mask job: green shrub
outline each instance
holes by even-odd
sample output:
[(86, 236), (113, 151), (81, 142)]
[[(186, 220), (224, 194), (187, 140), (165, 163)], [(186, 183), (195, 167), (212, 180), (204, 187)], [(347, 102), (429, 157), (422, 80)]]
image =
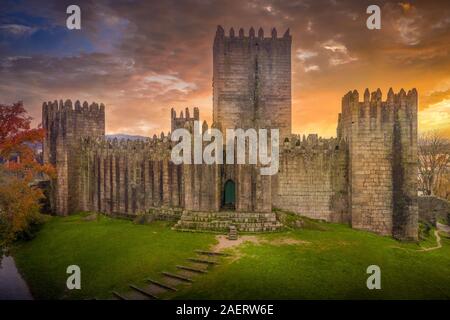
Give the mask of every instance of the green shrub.
[(430, 223), (426, 222), (420, 222), (419, 225), (419, 239), (421, 240), (425, 240), (430, 237), (430, 233), (432, 229), (432, 225)]

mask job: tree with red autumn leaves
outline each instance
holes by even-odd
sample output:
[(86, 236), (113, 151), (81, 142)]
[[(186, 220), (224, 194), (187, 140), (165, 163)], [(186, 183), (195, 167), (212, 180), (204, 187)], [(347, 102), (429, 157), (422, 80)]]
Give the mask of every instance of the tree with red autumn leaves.
[(0, 246), (11, 242), (19, 237), (28, 235), (32, 226), (40, 222), (40, 202), (44, 193), (32, 183), (40, 175), (54, 176), (54, 167), (39, 163), (37, 156), (31, 145), (37, 143), (42, 143), (45, 131), (41, 128), (31, 128), (31, 119), (21, 101), (12, 105), (0, 105)]

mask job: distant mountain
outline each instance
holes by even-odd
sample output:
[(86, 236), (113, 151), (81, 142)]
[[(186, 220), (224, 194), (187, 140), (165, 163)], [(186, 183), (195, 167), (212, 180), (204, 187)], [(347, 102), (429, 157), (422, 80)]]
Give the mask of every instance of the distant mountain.
[(111, 140), (115, 139), (116, 138), (119, 140), (134, 140), (132, 141), (139, 140), (144, 140), (148, 138), (148, 137), (141, 136), (137, 135), (117, 134), (109, 134), (111, 135), (106, 135), (106, 139)]

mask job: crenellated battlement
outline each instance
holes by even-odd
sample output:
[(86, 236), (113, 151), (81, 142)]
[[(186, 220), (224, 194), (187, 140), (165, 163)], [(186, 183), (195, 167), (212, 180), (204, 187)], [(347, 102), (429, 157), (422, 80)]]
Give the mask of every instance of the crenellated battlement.
[(396, 94), (391, 87), (384, 101), (380, 88), (373, 92), (366, 89), (361, 99), (357, 90), (349, 91), (342, 99), (342, 113), (339, 114), (338, 121), (338, 138), (348, 139), (350, 132), (356, 130), (360, 131), (366, 129), (370, 131), (377, 130), (384, 130), (392, 131), (395, 121), (400, 120), (403, 122), (407, 121), (412, 122), (417, 118), (418, 94), (416, 89), (409, 90), (407, 94), (403, 88)]
[(357, 113), (359, 118), (369, 117), (374, 118), (379, 118), (383, 122), (392, 121), (392, 115), (396, 109), (401, 109), (405, 111), (407, 116), (410, 117), (417, 112), (417, 101), (418, 97), (416, 88), (409, 90), (407, 94), (403, 88), (396, 95), (393, 91), (391, 87), (388, 92), (386, 100), (382, 100), (382, 93), (380, 88), (370, 94), (369, 89), (365, 90), (362, 100), (360, 102), (358, 90), (354, 90), (353, 92), (349, 91), (342, 99), (342, 113)]
[(173, 131), (178, 128), (184, 128), (187, 122), (193, 124), (194, 121), (199, 121), (200, 116), (198, 107), (194, 107), (192, 117), (189, 108), (185, 108), (185, 112), (181, 111), (178, 117), (176, 112), (174, 108), (171, 109), (171, 131)]
[(222, 26), (218, 25), (216, 32), (215, 38), (216, 40), (225, 39), (223, 40), (230, 39), (237, 40), (254, 39), (255, 41), (260, 40), (282, 40), (286, 41), (287, 40), (291, 40), (290, 30), (288, 28), (284, 33), (283, 37), (277, 37), (277, 31), (275, 27), (271, 29), (270, 37), (264, 37), (264, 31), (262, 27), (259, 28), (256, 36), (255, 30), (252, 26), (249, 30), (248, 35), (245, 35), (244, 29), (240, 27), (237, 36), (233, 27), (232, 26), (226, 36), (225, 31)]
[(265, 37), (263, 28), (259, 28), (256, 35), (255, 30), (252, 26), (246, 36), (242, 27), (236, 36), (234, 28), (230, 29), (227, 35), (222, 27), (218, 26), (215, 37), (213, 50), (216, 53), (222, 52), (223, 53), (235, 51), (240, 52), (254, 53), (255, 54), (259, 52), (263, 49), (268, 54), (285, 54), (290, 53), (292, 38), (288, 28), (282, 37), (277, 37), (277, 30), (274, 28), (272, 29), (269, 37)]
[(337, 138), (330, 138), (328, 139), (320, 137), (316, 134), (308, 134), (308, 136), (302, 135), (296, 135), (292, 134), (289, 138), (285, 138), (285, 139), (280, 146), (280, 150), (282, 153), (294, 155), (301, 153), (310, 153), (333, 152), (339, 149), (339, 142)]
[(52, 101), (44, 102), (42, 108), (43, 114), (63, 112), (69, 112), (88, 113), (94, 115), (104, 115), (105, 107), (102, 102), (100, 105), (94, 102), (89, 105), (85, 100), (82, 105), (78, 99), (73, 106), (71, 99), (69, 99), (64, 102), (62, 100), (56, 101), (58, 100)]
[(104, 152), (112, 154), (123, 152), (128, 152), (145, 153), (150, 156), (154, 154), (156, 155), (160, 155), (164, 154), (166, 156), (170, 155), (170, 151), (173, 143), (170, 139), (170, 133), (167, 134), (161, 133), (160, 137), (155, 135), (151, 139), (150, 137), (143, 140), (119, 139), (115, 138), (111, 140), (103, 137), (85, 137), (81, 138), (81, 148), (85, 151)]
[(188, 120), (199, 120), (199, 111), (198, 107), (194, 107), (193, 110), (193, 115), (191, 118), (189, 108), (185, 108), (185, 112), (184, 115), (182, 110), (177, 118), (176, 111), (174, 108), (171, 108), (171, 119)]

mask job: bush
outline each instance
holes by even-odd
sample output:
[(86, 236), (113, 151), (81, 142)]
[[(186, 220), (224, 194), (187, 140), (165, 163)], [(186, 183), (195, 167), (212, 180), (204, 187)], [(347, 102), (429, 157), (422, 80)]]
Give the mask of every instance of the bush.
[(9, 176), (6, 182), (0, 183), (0, 240), (2, 247), (18, 239), (29, 239), (33, 237), (38, 226), (44, 221), (43, 217), (40, 213), (40, 206), (39, 201), (43, 196), (42, 191), (35, 187), (30, 186), (25, 180), (15, 177)]
[(419, 225), (419, 240), (426, 240), (430, 235), (430, 233), (432, 229), (432, 225), (428, 222), (420, 222)]

